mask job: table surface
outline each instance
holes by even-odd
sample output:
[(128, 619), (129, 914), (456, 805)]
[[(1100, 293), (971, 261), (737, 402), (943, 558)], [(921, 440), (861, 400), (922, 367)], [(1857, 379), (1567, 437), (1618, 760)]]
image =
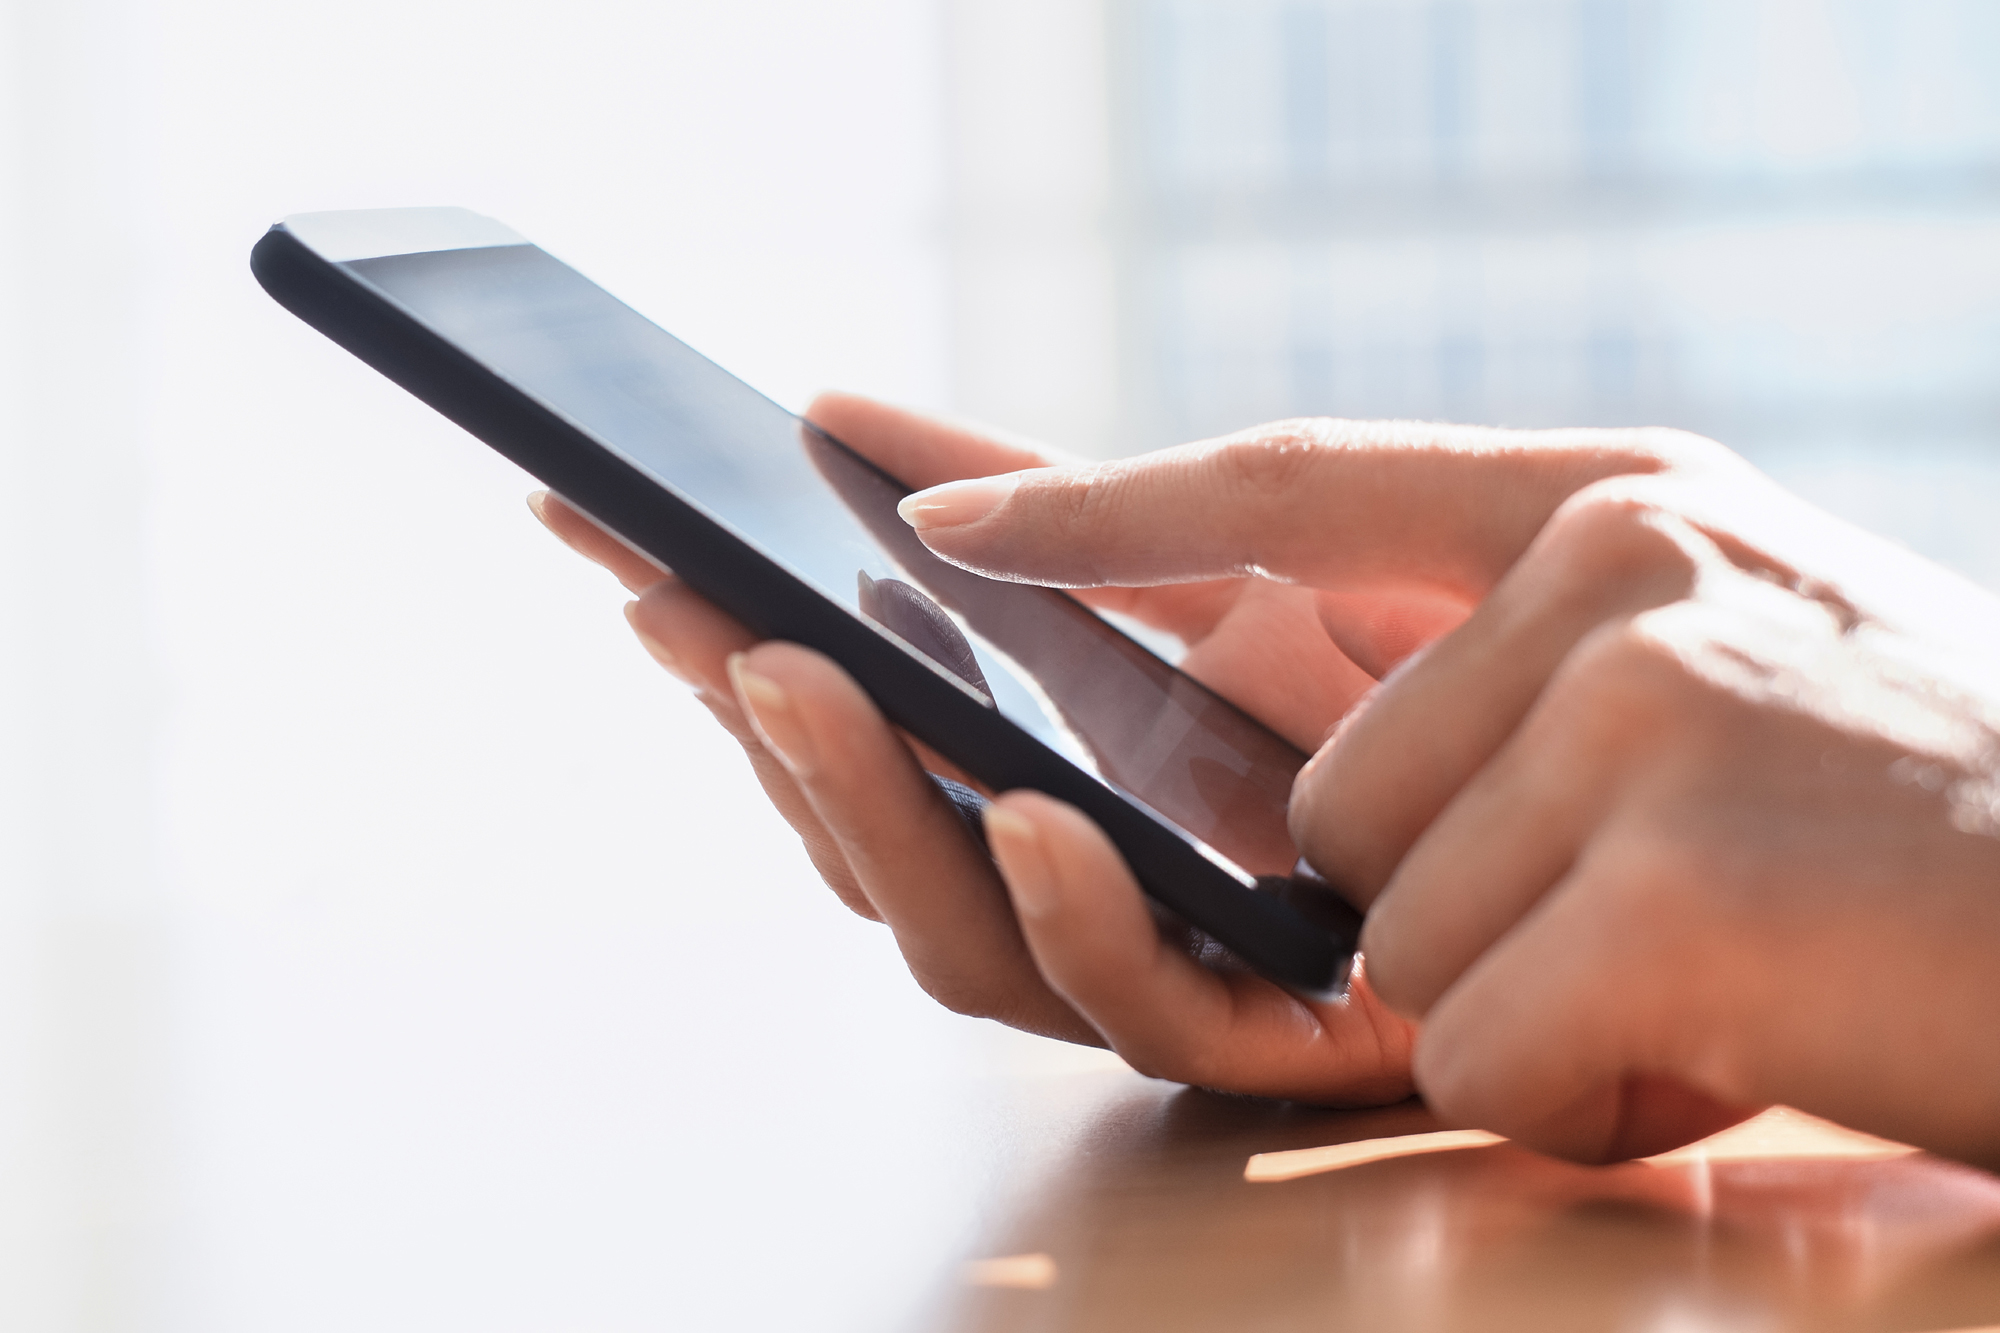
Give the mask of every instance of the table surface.
[(2000, 1327), (2000, 1178), (1779, 1109), (1695, 1147), (1648, 1161), (1594, 1169), (1559, 1163), (1484, 1136), (1444, 1134), (1417, 1104), (1353, 1113), (1318, 1111), (1181, 1089), (1107, 1069), (1019, 1085), (1008, 1134), (1017, 1144), (1064, 1143), (1016, 1180), (970, 1261), (946, 1283), (926, 1326), (960, 1330), (1109, 1330), (1480, 1329), (1924, 1331)]

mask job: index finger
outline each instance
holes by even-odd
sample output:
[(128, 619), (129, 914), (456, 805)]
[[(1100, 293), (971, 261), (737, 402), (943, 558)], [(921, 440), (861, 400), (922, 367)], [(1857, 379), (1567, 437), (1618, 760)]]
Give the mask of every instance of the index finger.
[(1720, 448), (1677, 432), (1651, 430), (1522, 432), (1422, 424), (1307, 420), (1276, 423), (1232, 436), (1110, 463), (1042, 469), (941, 485), (907, 498), (901, 510), (937, 555), (989, 576), (1063, 586), (1150, 585), (1256, 574), (1327, 588), (1426, 586), (1476, 600), (1510, 567), (1565, 499), (1594, 481), (1615, 475), (1662, 472)]
[(1056, 465), (1074, 461), (1059, 452), (990, 427), (924, 415), (853, 394), (831, 391), (819, 394), (805, 411), (807, 419), (908, 485), (922, 489), (961, 479)]

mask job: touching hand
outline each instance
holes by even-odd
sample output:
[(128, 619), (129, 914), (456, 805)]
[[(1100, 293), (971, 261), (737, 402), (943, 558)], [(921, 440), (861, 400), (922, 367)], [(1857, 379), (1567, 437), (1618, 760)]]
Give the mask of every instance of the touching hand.
[[(745, 749), (769, 799), (797, 832), (825, 881), (855, 912), (889, 924), (918, 983), (949, 1008), (1073, 1042), (1113, 1047), (1144, 1072), (1205, 1086), (1347, 1104), (1391, 1102), (1409, 1094), (1410, 1025), (1381, 1006), (1362, 979), (1342, 1001), (1311, 1005), (1248, 973), (1211, 971), (1189, 957), (1178, 937), (1159, 932), (1132, 877), (1104, 835), (1074, 810), (1029, 792), (1002, 796), (986, 817), (991, 858), (925, 771), (964, 781), (966, 776), (886, 723), (867, 696), (829, 659), (795, 644), (759, 643), (751, 633), (551, 495), (531, 502), (553, 532), (639, 593), (627, 616), (654, 659), (690, 686)], [(1328, 639), (1311, 595), (1264, 580), (1225, 580), (1198, 587), (1093, 590), (1087, 601), (1132, 615), (1188, 642), (1188, 668), (1309, 751), (1374, 680)], [(916, 486), (1050, 465), (1052, 456), (1031, 446), (847, 396), (825, 395), (808, 412), (812, 420), (889, 471)], [(1438, 613), (1427, 602), (1419, 616), (1394, 619), (1367, 651), (1395, 654), (1415, 645), (1395, 638)]]
[(2000, 603), (1960, 579), (1802, 504), (1714, 443), (1668, 432), (1508, 432), (1406, 425), (1293, 422), (1121, 463), (1040, 470), (929, 491), (905, 506), (938, 554), (991, 575), (1067, 585), (1256, 585), (1315, 602), (1330, 639), (1379, 671), (1385, 598), (1470, 613), (1371, 690), (1297, 781), (1293, 833), (1315, 867), (1373, 908), (1363, 942), (1372, 984), (1398, 1010), (1424, 1022), (1414, 1058), (1417, 1084), (1440, 1114), (1582, 1160), (1645, 1154), (1700, 1136), (1765, 1103), (1780, 1102), (1989, 1165), (2000, 1154)]

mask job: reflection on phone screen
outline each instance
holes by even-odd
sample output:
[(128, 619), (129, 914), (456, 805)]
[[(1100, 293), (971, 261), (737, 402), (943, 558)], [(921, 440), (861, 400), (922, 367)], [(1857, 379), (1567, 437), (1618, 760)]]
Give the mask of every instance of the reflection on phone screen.
[(535, 246), (513, 245), (358, 259), (342, 265), (513, 383), (1003, 714), (1252, 874), (1286, 874), (1297, 860), (1284, 823), (1290, 784), (1304, 758), (1295, 748), (1059, 591), (989, 579), (944, 562), (930, 552), (895, 510), (908, 489), (841, 443), (759, 394)]

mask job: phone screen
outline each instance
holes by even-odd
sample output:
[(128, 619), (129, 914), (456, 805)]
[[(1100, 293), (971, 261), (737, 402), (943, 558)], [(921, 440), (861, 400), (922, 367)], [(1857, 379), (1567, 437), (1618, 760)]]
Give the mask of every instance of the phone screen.
[(566, 265), (531, 244), (509, 244), (353, 259), (340, 265), (505, 379), (737, 534), (819, 591), (1096, 776), (1253, 875), (1290, 873), (1297, 861), (1284, 821), (1291, 782), (1304, 757), (1289, 744), (1062, 592), (978, 576), (934, 557), (895, 511), (905, 487), (817, 428), (745, 385)]

